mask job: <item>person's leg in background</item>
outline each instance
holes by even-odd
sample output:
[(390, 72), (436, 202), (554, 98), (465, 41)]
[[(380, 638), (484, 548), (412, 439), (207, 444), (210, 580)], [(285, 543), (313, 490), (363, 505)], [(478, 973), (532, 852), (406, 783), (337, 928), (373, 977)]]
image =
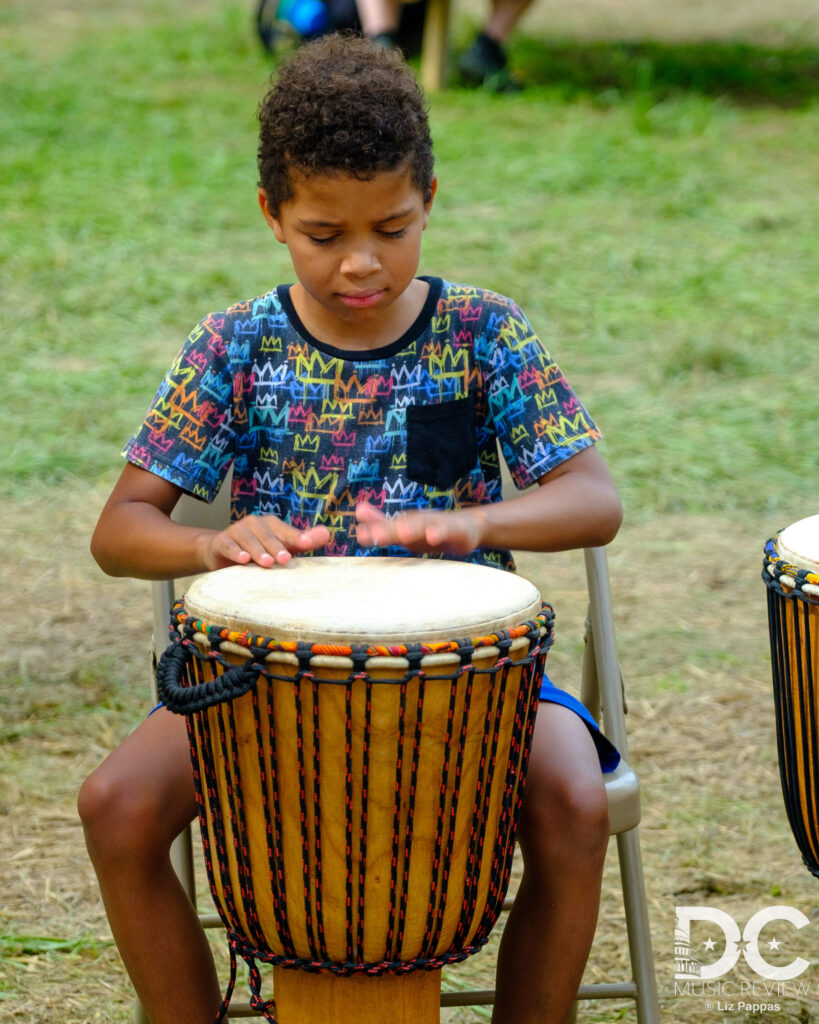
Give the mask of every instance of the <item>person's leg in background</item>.
[(458, 65), (461, 76), (470, 84), (486, 88), (495, 92), (508, 92), (519, 91), (522, 87), (520, 82), (510, 74), (504, 44), (522, 15), (534, 0), (493, 0), (491, 9), (481, 31), (471, 46), (462, 56)]

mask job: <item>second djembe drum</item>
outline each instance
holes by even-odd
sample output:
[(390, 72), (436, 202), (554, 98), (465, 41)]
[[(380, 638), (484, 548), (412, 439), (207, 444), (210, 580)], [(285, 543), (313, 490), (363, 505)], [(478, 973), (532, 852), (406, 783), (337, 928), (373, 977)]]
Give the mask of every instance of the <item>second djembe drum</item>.
[(767, 588), (780, 777), (789, 823), (806, 865), (813, 874), (819, 877), (819, 519), (819, 515), (793, 523), (766, 544), (763, 575)]
[[(481, 949), (501, 911), (510, 871), (543, 661), (552, 637), (552, 615), (530, 583), (504, 571), (444, 560), (357, 558), (303, 558), (271, 570), (239, 565), (201, 577), (173, 610), (172, 641), (158, 669), (160, 699), (187, 719), (207, 870), (214, 900), (228, 933), (233, 967), (225, 1007), (233, 989), (237, 956), (250, 966), (251, 1006), (279, 1024), (431, 1024), (439, 1019), (440, 969)], [(262, 996), (259, 963), (273, 964), (273, 999)]]

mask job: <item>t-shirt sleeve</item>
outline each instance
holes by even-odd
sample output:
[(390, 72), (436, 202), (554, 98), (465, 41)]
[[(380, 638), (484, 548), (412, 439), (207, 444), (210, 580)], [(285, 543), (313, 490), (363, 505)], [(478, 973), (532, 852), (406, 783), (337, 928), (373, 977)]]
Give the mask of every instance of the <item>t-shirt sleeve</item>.
[(224, 315), (211, 315), (201, 322), (191, 333), (159, 387), (142, 424), (127, 444), (122, 453), (128, 461), (165, 479), (189, 493), (209, 503), (217, 495), (234, 455), (234, 381), (227, 347), (223, 338)]
[(506, 309), (493, 315), (486, 325), (486, 334), (480, 346), (488, 363), (483, 370), (489, 413), (502, 453), (516, 486), (521, 489), (529, 486), (567, 459), (595, 443), (601, 436), (600, 431), (520, 309), (509, 301)]

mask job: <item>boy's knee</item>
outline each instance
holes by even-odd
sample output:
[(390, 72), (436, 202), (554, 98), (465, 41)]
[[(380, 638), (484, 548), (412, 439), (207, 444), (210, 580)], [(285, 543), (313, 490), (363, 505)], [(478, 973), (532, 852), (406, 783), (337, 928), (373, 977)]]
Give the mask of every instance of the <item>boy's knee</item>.
[(77, 807), (90, 851), (116, 857), (121, 853), (135, 853), (139, 848), (152, 845), (157, 832), (158, 812), (155, 802), (140, 795), (133, 785), (127, 785), (117, 775), (107, 772), (104, 764), (85, 780), (78, 794)]
[(566, 856), (570, 857), (604, 855), (609, 836), (608, 804), (602, 775), (574, 776), (567, 774), (536, 781), (535, 787), (527, 788), (520, 828), (520, 841), (525, 854), (528, 850), (540, 850), (543, 856)]

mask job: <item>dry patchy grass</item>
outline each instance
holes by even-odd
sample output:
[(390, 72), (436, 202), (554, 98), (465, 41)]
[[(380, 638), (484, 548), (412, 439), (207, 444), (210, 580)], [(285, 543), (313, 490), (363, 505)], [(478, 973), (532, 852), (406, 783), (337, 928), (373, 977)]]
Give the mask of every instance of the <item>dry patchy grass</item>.
[[(742, 922), (761, 907), (779, 903), (797, 907), (819, 924), (819, 888), (802, 865), (786, 823), (779, 789), (760, 565), (765, 536), (781, 525), (666, 517), (648, 526), (625, 528), (610, 551), (620, 650), (628, 688), (631, 756), (644, 785), (644, 817), (641, 829), (658, 982), (666, 1020), (695, 1023), (714, 1020), (701, 999), (673, 995), (674, 906), (705, 903), (725, 910)], [(5, 781), (0, 799), (0, 883), (4, 895), (0, 932), (7, 937), (0, 953), (0, 1004), (2, 1019), (37, 1024), (127, 1021), (132, 999), (110, 938), (74, 810), (75, 793), (84, 776), (143, 715), (147, 704), (147, 652), (150, 623), (149, 589), (144, 582), (105, 580), (86, 555), (87, 540), (103, 494), (70, 491), (56, 513), (37, 500), (3, 508), (3, 592), (11, 598), (6, 609), (5, 671), (0, 688), (0, 770)], [(573, 687), (585, 608), (582, 558), (572, 555), (521, 557), (521, 571), (536, 581), (558, 611), (558, 639), (551, 660), (551, 672), (562, 684)], [(597, 938), (587, 972), (588, 982), (629, 975), (615, 851), (612, 846)], [(491, 986), (493, 942), (489, 950), (456, 969), (450, 984)], [(816, 1000), (789, 998), (766, 1021), (816, 1021)], [(600, 1003), (582, 1008), (582, 1020), (635, 1020), (633, 1007)], [(789, 934), (788, 955), (815, 956), (816, 940)], [(487, 1019), (484, 1009), (445, 1010), (446, 1024)], [(748, 1019), (728, 1012), (718, 1018), (726, 1022)], [(62, 942), (61, 948), (48, 949), (45, 938)]]

